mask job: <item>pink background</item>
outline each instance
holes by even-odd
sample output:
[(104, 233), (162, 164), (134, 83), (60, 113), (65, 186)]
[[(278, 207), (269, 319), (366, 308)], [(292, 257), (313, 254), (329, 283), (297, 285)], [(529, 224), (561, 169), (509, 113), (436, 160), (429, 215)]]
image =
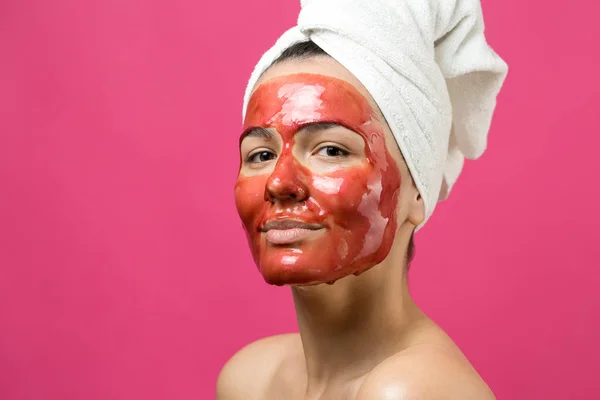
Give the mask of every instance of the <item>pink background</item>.
[[(260, 337), (297, 329), (289, 289), (267, 287), (254, 269), (234, 207), (232, 189), (237, 170), (242, 92), (257, 57), (296, 19), (298, 1), (165, 1), (107, 0), (100, 2), (3, 0), (0, 7), (0, 398), (4, 400), (37, 399), (211, 399), (219, 368), (238, 348)], [(469, 162), (451, 198), (439, 207), (426, 228), (417, 235), (417, 258), (412, 267), (411, 286), (418, 303), (454, 338), (500, 399), (598, 399), (600, 354), (599, 189), (600, 69), (598, 2), (590, 0), (568, 6), (545, 0), (485, 0), (488, 40), (512, 67), (495, 116), (488, 153), (478, 162)]]

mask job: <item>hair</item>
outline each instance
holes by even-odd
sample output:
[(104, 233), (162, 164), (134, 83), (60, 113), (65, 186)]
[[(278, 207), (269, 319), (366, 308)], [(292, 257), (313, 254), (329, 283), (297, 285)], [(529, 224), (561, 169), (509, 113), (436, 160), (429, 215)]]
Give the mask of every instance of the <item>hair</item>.
[[(292, 60), (305, 60), (314, 57), (325, 56), (330, 57), (328, 53), (312, 41), (308, 41), (300, 42), (293, 45), (286, 49), (282, 53), (272, 64), (273, 65)], [(413, 231), (410, 238), (406, 254), (406, 259), (407, 271), (409, 270), (411, 261), (412, 261), (415, 255), (414, 233)]]
[(281, 63), (285, 61), (294, 60), (303, 60), (314, 57), (323, 56), (330, 56), (325, 51), (312, 41), (308, 41), (300, 42), (295, 44), (283, 51), (281, 55), (274, 61), (272, 65)]

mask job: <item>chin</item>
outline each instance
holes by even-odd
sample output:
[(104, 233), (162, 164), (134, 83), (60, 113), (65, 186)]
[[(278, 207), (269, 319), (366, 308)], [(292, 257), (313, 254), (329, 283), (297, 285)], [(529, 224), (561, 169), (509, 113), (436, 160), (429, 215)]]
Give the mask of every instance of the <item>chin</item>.
[(375, 266), (376, 264), (365, 266), (359, 270), (351, 268), (343, 268), (336, 271), (333, 267), (325, 270), (312, 270), (298, 266), (291, 268), (282, 264), (276, 265), (263, 265), (259, 269), (266, 283), (277, 286), (293, 286), (304, 287), (320, 285), (324, 284), (328, 285), (332, 285), (339, 280), (352, 275), (357, 276)]

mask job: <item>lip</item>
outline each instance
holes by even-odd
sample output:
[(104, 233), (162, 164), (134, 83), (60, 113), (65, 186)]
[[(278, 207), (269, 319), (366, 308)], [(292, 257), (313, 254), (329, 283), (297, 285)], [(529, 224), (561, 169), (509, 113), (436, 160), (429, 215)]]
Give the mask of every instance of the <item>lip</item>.
[(319, 224), (309, 223), (292, 219), (286, 219), (282, 220), (272, 220), (267, 222), (262, 226), (261, 231), (265, 233), (267, 241), (275, 245), (283, 245), (296, 243), (305, 240), (313, 238), (324, 226)]
[(323, 225), (305, 222), (297, 220), (291, 219), (286, 219), (282, 220), (271, 220), (262, 225), (261, 230), (263, 232), (267, 232), (271, 230), (290, 230), (294, 229), (307, 230), (318, 230), (323, 228)]

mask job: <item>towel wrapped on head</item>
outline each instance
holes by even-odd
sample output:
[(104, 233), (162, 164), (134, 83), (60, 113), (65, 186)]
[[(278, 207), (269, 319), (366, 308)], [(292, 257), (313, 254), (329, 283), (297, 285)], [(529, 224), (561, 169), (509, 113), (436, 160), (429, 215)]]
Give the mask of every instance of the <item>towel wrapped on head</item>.
[(381, 110), (392, 132), (424, 202), (426, 217), (420, 228), (432, 213), (437, 202), (446, 198), (463, 167), (464, 158), (477, 159), (486, 148), (489, 129), (498, 94), (508, 71), (507, 65), (486, 42), (480, 0), (302, 0), (297, 25), (283, 34), (272, 48), (263, 55), (251, 76), (244, 99), (244, 115), (253, 88), (264, 71), (289, 47), (300, 42), (311, 40), (352, 73), (367, 89)]

